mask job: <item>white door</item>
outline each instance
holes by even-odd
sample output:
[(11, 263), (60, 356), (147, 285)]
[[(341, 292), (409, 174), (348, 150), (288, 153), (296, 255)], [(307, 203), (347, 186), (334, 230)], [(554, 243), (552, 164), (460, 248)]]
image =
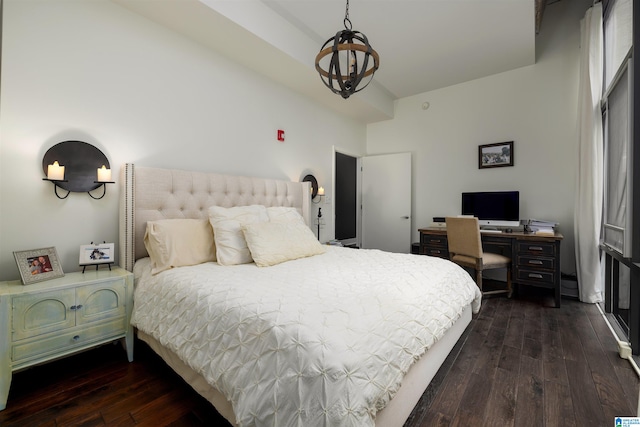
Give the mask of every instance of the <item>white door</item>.
[(411, 246), (411, 153), (406, 153), (362, 157), (362, 185), (361, 189), (362, 203), (362, 248), (373, 248), (396, 253), (410, 253)]

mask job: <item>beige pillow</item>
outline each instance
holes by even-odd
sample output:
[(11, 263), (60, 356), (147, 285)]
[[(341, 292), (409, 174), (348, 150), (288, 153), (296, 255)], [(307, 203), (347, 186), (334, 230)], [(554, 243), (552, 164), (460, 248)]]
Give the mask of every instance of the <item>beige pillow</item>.
[(312, 231), (304, 224), (297, 222), (266, 222), (244, 225), (242, 229), (249, 249), (256, 265), (262, 267), (275, 265), (290, 260), (321, 254), (327, 250), (319, 243)]
[(267, 207), (267, 212), (270, 222), (298, 222), (302, 224), (305, 224), (304, 220), (302, 216), (295, 207)]
[(156, 274), (167, 269), (184, 266), (195, 265), (216, 260), (214, 238), (210, 223), (205, 219), (168, 219), (148, 222), (144, 239), (144, 243), (151, 260), (152, 274)]
[(269, 220), (265, 206), (259, 205), (252, 205), (250, 206), (239, 206), (230, 208), (226, 208), (218, 206), (213, 206), (209, 208), (209, 219), (214, 231), (214, 236), (216, 247), (216, 256), (218, 264), (225, 265), (234, 265), (254, 262), (252, 258), (241, 229), (242, 226), (259, 222), (266, 222)]

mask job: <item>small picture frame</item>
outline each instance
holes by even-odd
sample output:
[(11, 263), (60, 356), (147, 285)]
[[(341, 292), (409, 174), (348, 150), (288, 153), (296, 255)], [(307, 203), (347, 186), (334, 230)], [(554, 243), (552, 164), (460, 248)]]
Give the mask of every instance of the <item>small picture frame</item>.
[(14, 257), (20, 273), (23, 286), (34, 283), (64, 276), (57, 254), (55, 247), (37, 249), (21, 251), (14, 251)]
[(80, 246), (79, 263), (80, 266), (106, 264), (114, 263), (114, 243), (109, 243), (93, 244)]
[(479, 169), (512, 166), (514, 165), (514, 158), (513, 141), (499, 143), (489, 144), (479, 146)]

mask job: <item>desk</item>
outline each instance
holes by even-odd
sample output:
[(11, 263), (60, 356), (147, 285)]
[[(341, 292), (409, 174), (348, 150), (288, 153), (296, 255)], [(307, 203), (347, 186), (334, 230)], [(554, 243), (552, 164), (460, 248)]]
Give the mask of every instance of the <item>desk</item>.
[[(496, 253), (510, 257), (512, 261), (512, 283), (516, 285), (523, 285), (550, 288), (554, 290), (554, 294), (556, 307), (560, 307), (561, 284), (560, 273), (560, 243), (563, 238), (562, 234), (556, 232), (554, 235), (539, 235), (517, 231), (506, 233), (482, 233), (481, 237), (484, 251)], [(447, 236), (445, 228), (420, 228), (420, 254), (434, 256), (449, 259)]]

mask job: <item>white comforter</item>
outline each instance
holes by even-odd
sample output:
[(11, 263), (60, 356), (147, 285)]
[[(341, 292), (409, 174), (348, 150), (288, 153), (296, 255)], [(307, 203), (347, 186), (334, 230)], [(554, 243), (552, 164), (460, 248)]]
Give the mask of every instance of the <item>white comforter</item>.
[(212, 263), (174, 269), (152, 276), (147, 271), (137, 282), (132, 323), (175, 352), (186, 364), (199, 373), (231, 402), (240, 426), (373, 426), (375, 415), (392, 398), (411, 364), (430, 348), (460, 316), (464, 306), (472, 303), (474, 313), (480, 308), (481, 293), (466, 271), (446, 260), (425, 256), (394, 254), (379, 251), (328, 247), (327, 253), (263, 268), (254, 265), (222, 266)]

